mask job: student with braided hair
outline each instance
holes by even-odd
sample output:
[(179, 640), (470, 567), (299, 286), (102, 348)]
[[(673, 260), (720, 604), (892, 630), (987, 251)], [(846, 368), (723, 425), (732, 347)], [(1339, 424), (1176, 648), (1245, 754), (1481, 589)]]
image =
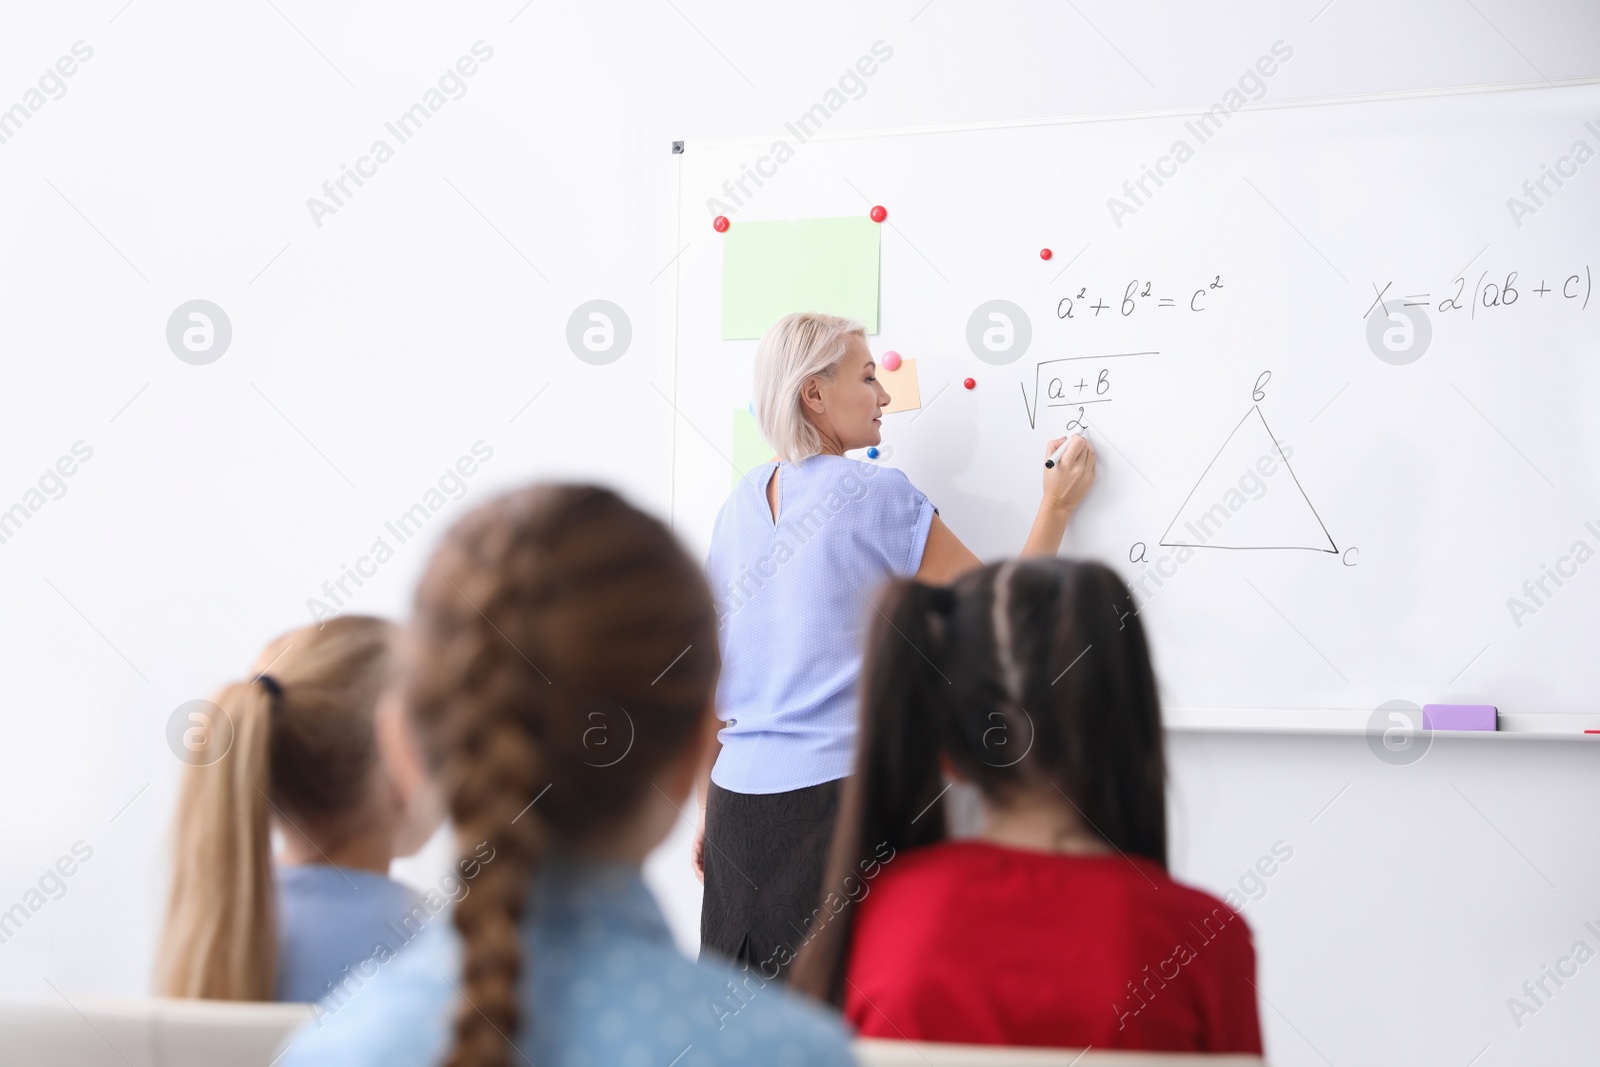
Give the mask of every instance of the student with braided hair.
[(712, 702), (720, 664), (713, 602), (705, 576), (664, 525), (604, 488), (538, 485), (501, 496), (470, 513), (448, 532), (421, 579), (407, 645), (405, 697), (416, 731), (410, 758), (425, 761), (450, 815), (463, 855), (486, 842), (491, 851), (446, 922), (442, 917), (334, 1014), (293, 1038), (282, 1067), (449, 1065), (453, 1067), (651, 1067), (744, 1064), (851, 1064), (846, 1032), (837, 1017), (753, 970), (687, 960), (675, 949), (659, 908), (641, 879), (641, 862), (684, 815), (700, 757), (717, 725)]
[[(980, 1044), (1260, 1054), (1254, 951), (1247, 923), (1221, 900), (1176, 881), (1168, 874), (1162, 727), (1150, 651), (1130, 592), (1114, 572), (1100, 564), (1028, 558), (986, 566), (943, 588), (900, 579), (882, 589), (864, 656), (858, 758), (845, 790), (826, 883), (847, 891), (806, 922), (809, 936), (795, 966), (795, 986), (838, 1005), (863, 1037)], [(984, 823), (977, 837), (951, 841), (945, 811), (953, 781), (975, 786)]]

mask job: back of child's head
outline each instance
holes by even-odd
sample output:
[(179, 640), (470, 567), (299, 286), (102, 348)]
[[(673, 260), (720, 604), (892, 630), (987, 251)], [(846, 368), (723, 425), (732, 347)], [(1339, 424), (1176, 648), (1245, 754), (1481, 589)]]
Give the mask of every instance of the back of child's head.
[[(1163, 746), (1157, 689), (1145, 634), (1130, 592), (1118, 576), (1104, 565), (1056, 559), (1024, 559), (995, 564), (967, 573), (949, 588), (900, 579), (884, 586), (872, 611), (859, 689), (860, 718), (855, 772), (845, 787), (826, 886), (838, 892), (844, 879), (858, 880), (862, 861), (886, 846), (896, 851), (940, 842), (947, 837), (941, 756), (995, 808), (1021, 797), (1059, 794), (1091, 833), (1119, 851), (1166, 865)], [(849, 912), (824, 927), (797, 962), (796, 984), (836, 1003), (851, 930)]]
[(449, 1064), (483, 1067), (510, 1063), (509, 1040), (530, 1023), (518, 1000), (519, 978), (538, 961), (524, 959), (518, 931), (535, 873), (553, 851), (592, 848), (654, 798), (653, 779), (669, 763), (684, 758), (702, 735), (719, 667), (714, 604), (701, 570), (664, 525), (606, 490), (589, 486), (538, 485), (499, 497), (470, 513), (448, 532), (419, 586), (408, 654), (407, 700), (460, 840), (487, 843), (495, 850), (453, 912), (463, 943), (462, 992)]
[(224, 686), (211, 699), (212, 708), (196, 711), (184, 740), (188, 763), (174, 821), (174, 873), (158, 967), (158, 988), (167, 996), (270, 1001), (275, 987), (277, 926), (272, 869), (271, 830), (273, 815), (320, 847), (335, 847), (367, 810), (377, 758), (373, 709), (391, 674), (393, 624), (376, 617), (343, 616), (278, 637), (262, 652), (251, 675)]

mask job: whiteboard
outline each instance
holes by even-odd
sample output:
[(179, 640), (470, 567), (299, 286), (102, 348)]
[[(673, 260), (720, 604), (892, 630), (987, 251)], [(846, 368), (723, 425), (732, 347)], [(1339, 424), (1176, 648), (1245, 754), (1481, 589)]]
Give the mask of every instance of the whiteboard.
[[(681, 158), (672, 492), (675, 527), (703, 553), (729, 487), (733, 409), (750, 401), (754, 342), (720, 339), (721, 248), (710, 221), (826, 217), (889, 209), (881, 236), (880, 331), (869, 343), (917, 359), (923, 407), (883, 417), (884, 463), (899, 467), (932, 499), (951, 528), (986, 561), (1017, 553), (1040, 495), (1042, 443), (1081, 418), (1099, 452), (1099, 481), (1067, 532), (1063, 553), (1108, 562), (1129, 582), (1152, 641), (1165, 702), (1173, 709), (1375, 709), (1386, 701), (1494, 703), (1506, 712), (1593, 712), (1600, 685), (1600, 564), (1585, 553), (1600, 553), (1600, 378), (1600, 296), (1592, 292), (1600, 250), (1600, 85), (1581, 85), (1445, 92), (1243, 109), (1203, 120), (1201, 111), (812, 137), (775, 163), (772, 139), (688, 144)], [(727, 190), (753, 168), (769, 175), (734, 201)]]

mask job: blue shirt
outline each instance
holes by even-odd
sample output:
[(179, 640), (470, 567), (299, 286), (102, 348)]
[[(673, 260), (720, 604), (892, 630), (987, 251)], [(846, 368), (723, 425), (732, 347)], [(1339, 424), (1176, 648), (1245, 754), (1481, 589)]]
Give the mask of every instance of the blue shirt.
[[(861, 644), (875, 588), (888, 577), (913, 575), (919, 569), (935, 508), (901, 471), (841, 456), (815, 455), (797, 464), (768, 462), (742, 479), (719, 512), (706, 565), (717, 607), (723, 661), (717, 696), (718, 713), (727, 723), (718, 735), (723, 745), (711, 777), (723, 789), (750, 794), (768, 794), (804, 788), (844, 777), (850, 772), (856, 721), (855, 690), (861, 659)], [(773, 470), (778, 470), (778, 513), (775, 521), (766, 497), (766, 485)]]
[[(531, 891), (531, 916), (521, 928), (524, 962), (520, 996), (534, 1032), (515, 1035), (512, 1063), (547, 1067), (709, 1067), (746, 1064), (828, 1067), (852, 1064), (847, 1033), (838, 1016), (751, 971), (709, 962), (695, 963), (678, 954), (657, 905), (632, 864), (581, 865), (558, 861), (543, 865)], [(313, 1020), (294, 1035), (278, 1067), (435, 1067), (452, 1046), (452, 1020), (460, 1000), (460, 943), (446, 910), (424, 929), (408, 947), (315, 1008)]]
[(278, 951), (275, 1000), (313, 1003), (325, 996), (330, 985), (343, 979), (345, 967), (353, 967), (373, 953), (377, 944), (397, 941), (390, 924), (399, 925), (416, 909), (426, 916), (422, 896), (407, 886), (373, 872), (322, 864), (278, 865), (275, 870), (278, 913)]

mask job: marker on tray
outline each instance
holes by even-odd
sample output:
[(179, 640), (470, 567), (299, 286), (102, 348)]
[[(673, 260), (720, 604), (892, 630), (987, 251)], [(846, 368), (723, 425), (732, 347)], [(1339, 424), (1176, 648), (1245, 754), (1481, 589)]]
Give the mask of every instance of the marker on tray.
[(1466, 705), (1426, 704), (1423, 709), (1423, 727), (1428, 730), (1451, 730), (1496, 731), (1498, 724), (1497, 707), (1489, 705)]

